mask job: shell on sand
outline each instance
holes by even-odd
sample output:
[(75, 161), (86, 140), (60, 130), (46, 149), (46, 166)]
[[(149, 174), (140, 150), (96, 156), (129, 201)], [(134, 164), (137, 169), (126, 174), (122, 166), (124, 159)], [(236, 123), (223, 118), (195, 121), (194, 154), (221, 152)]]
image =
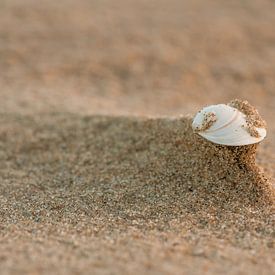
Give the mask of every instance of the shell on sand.
[(255, 127), (249, 123), (249, 121), (246, 115), (237, 109), (228, 105), (224, 104), (214, 105), (208, 106), (199, 111), (194, 118), (192, 125), (193, 130), (201, 136), (210, 141), (214, 143), (223, 145), (232, 146), (239, 146), (253, 144), (257, 143), (261, 141), (265, 138), (266, 134), (266, 129), (264, 128)]

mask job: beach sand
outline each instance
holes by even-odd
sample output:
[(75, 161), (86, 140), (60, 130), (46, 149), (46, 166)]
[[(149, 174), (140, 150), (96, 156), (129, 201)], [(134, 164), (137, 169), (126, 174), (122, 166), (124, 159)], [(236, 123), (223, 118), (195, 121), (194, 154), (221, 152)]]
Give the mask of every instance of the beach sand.
[[(274, 270), (274, 220), (275, 132), (274, 120), (275, 110), (275, 35), (273, 29), (275, 22), (275, 4), (270, 1), (168, 1), (84, 1), (49, 1), (45, 2), (10, 0), (0, 2), (0, 206), (0, 274), (232, 274), (272, 274)], [(192, 115), (205, 105), (228, 102), (235, 98), (246, 99), (256, 107), (267, 122), (269, 135), (259, 146), (229, 147), (215, 145), (194, 134), (191, 128)]]

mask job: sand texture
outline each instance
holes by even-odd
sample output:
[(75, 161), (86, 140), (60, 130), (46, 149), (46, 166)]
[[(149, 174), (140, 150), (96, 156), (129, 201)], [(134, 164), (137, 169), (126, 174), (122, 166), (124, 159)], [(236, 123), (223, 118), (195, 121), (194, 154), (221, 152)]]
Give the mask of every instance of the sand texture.
[[(244, 271), (271, 270), (272, 231), (271, 210), (271, 186), (253, 163), (254, 146), (243, 148), (232, 148), (213, 145), (192, 133), (190, 119), (155, 119), (157, 120), (102, 117), (90, 117), (82, 118), (66, 115), (59, 115), (40, 119), (12, 117), (8, 116), (1, 120), (1, 161), (4, 165), (1, 169), (1, 216), (3, 240), (0, 259), (4, 259), (2, 268), (8, 268), (9, 253), (18, 247), (17, 242), (24, 243), (17, 268), (24, 266), (24, 260), (28, 259), (32, 262), (31, 270), (47, 266), (47, 261), (51, 262), (53, 270), (65, 272), (72, 271), (84, 271), (88, 267), (92, 267), (99, 271), (107, 267), (117, 269), (119, 273), (126, 270), (116, 263), (116, 258), (104, 259), (114, 249), (120, 256), (119, 264), (128, 261), (129, 269), (133, 267), (135, 272), (164, 271), (177, 267), (187, 272), (190, 267), (182, 260), (186, 257), (198, 257), (203, 262), (193, 270), (209, 266), (213, 260), (217, 272), (225, 272), (228, 266), (219, 266), (228, 260), (218, 253), (224, 253), (228, 250), (241, 251), (248, 259)], [(157, 238), (158, 249), (164, 250), (148, 259), (146, 250), (154, 249), (154, 244), (150, 244), (152, 237)], [(48, 255), (48, 239), (63, 255), (53, 254)], [(93, 245), (100, 240), (111, 247), (100, 250)], [(66, 262), (66, 268), (59, 263), (59, 257)], [(217, 246), (223, 247), (223, 252), (217, 252)], [(204, 242), (211, 242), (211, 247), (205, 247)], [(33, 254), (39, 253), (41, 258), (33, 258)], [(138, 247), (131, 247), (132, 238)], [(137, 253), (145, 253), (141, 260)], [(124, 246), (130, 247), (131, 253)]]
[[(0, 274), (253, 274), (274, 274), (275, 251), (274, 247), (275, 109), (275, 3), (271, 1), (220, 1), (140, 0), (68, 1), (0, 0), (0, 249)], [(246, 99), (257, 108), (267, 124), (268, 136), (259, 146), (225, 147), (208, 142), (191, 130), (192, 115), (205, 105), (228, 102), (236, 98)], [(255, 116), (251, 126), (266, 125)]]

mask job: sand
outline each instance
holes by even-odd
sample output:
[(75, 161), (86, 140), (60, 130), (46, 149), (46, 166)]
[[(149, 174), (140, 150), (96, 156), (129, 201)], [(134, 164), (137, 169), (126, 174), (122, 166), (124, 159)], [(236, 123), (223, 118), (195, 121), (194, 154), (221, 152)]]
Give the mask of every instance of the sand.
[[(252, 274), (274, 274), (274, 220), (275, 128), (273, 122), (275, 113), (274, 82), (275, 68), (274, 3), (269, 1), (230, 2), (226, 1), (169, 1), (169, 5), (164, 1), (49, 1), (45, 2), (12, 0), (0, 2), (0, 112), (0, 274)], [(207, 104), (226, 103), (235, 98), (246, 99), (256, 107), (267, 123), (268, 137), (259, 145), (232, 148), (213, 144), (194, 134), (191, 128), (191, 115)]]

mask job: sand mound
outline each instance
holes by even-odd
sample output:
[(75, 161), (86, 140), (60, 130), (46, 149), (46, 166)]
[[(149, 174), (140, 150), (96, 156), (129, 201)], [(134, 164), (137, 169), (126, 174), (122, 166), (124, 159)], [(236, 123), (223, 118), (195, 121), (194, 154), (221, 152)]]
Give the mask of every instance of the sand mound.
[[(170, 119), (142, 119), (122, 117), (81, 117), (70, 115), (50, 115), (42, 117), (26, 117), (3, 115), (1, 119), (0, 142), (0, 155), (1, 163), (0, 174), (1, 210), (0, 217), (3, 235), (6, 236), (1, 254), (5, 259), (19, 252), (9, 246), (12, 242), (15, 247), (22, 246), (28, 258), (31, 253), (22, 243), (21, 238), (28, 232), (28, 243), (35, 243), (39, 238), (43, 248), (38, 254), (48, 259), (45, 263), (38, 261), (30, 268), (39, 268), (47, 263), (46, 269), (55, 264), (57, 269), (65, 272), (70, 265), (80, 266), (86, 258), (70, 252), (71, 258), (60, 265), (56, 257), (49, 257), (42, 253), (53, 236), (62, 237), (62, 242), (68, 243), (83, 238), (104, 247), (103, 241), (100, 245), (100, 238), (105, 239), (116, 232), (117, 236), (125, 234), (144, 234), (148, 237), (150, 233), (157, 231), (168, 234), (184, 235), (185, 242), (192, 243), (194, 236), (208, 236), (225, 239), (230, 238), (230, 242), (241, 249), (249, 247), (267, 249), (271, 244), (272, 225), (270, 212), (272, 207), (272, 189), (267, 180), (255, 163), (255, 146), (232, 148), (214, 145), (193, 134), (190, 118)], [(120, 271), (125, 271), (123, 265), (118, 267), (114, 256), (112, 266)], [(109, 264), (107, 260), (103, 260), (102, 266)], [(25, 268), (27, 260), (21, 261)], [(249, 239), (245, 238), (246, 233), (250, 235)], [(102, 256), (106, 255), (106, 251), (102, 251)], [(37, 249), (35, 244), (32, 249)]]

